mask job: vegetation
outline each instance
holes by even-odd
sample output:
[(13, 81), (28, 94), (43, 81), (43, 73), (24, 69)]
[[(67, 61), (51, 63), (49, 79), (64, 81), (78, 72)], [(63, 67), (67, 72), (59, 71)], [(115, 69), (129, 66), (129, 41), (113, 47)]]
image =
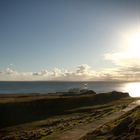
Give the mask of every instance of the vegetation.
[(106, 124), (100, 127), (94, 131), (88, 134), (81, 139), (84, 140), (140, 140), (140, 110), (140, 106), (138, 106), (138, 107), (130, 111), (116, 120), (112, 122)]
[(0, 115), (1, 113), (0, 120), (0, 138), (3, 140), (13, 139), (17, 140), (22, 139), (30, 140), (35, 139), (50, 139), (56, 134), (66, 130), (74, 128), (74, 127), (93, 122), (100, 118), (108, 115), (125, 107), (131, 102), (135, 100), (135, 99), (129, 97), (127, 93), (123, 93), (114, 91), (109, 93), (93, 94), (92, 95), (90, 90), (90, 93), (88, 94), (66, 96), (62, 94), (52, 95), (7, 95), (7, 97), (0, 95)]

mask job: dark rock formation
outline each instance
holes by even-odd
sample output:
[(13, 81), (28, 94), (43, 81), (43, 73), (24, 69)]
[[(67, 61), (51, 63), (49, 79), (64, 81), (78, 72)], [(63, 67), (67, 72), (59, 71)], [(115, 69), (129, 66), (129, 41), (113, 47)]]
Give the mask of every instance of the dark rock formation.
[(91, 94), (96, 95), (96, 92), (92, 90), (83, 90), (85, 89), (79, 91), (81, 92), (79, 93), (84, 94)]
[(127, 133), (129, 130), (129, 126), (132, 122), (134, 120), (130, 117), (128, 117), (126, 118), (119, 123), (113, 130), (113, 135), (117, 136), (123, 134), (123, 133)]

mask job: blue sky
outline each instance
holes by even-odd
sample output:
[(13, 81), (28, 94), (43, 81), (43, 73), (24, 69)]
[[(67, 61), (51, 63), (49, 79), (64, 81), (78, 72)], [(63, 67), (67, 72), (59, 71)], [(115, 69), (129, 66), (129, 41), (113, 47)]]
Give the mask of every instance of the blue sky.
[[(54, 69), (59, 69), (66, 71), (76, 71), (81, 66), (89, 66), (95, 71), (107, 69), (112, 69), (117, 67), (114, 59), (111, 59), (113, 54), (114, 53), (122, 51), (123, 47), (123, 40), (120, 36), (123, 34), (128, 34), (129, 30), (138, 30), (140, 23), (140, 0), (69, 0), (0, 0), (0, 72), (3, 73), (2, 80), (13, 79), (5, 74), (7, 70), (11, 71), (17, 71), (26, 73), (31, 72), (36, 72), (36, 74), (43, 70), (45, 70), (52, 74)], [(108, 60), (106, 60), (106, 53), (107, 57)], [(125, 69), (126, 67), (125, 63), (124, 65)]]

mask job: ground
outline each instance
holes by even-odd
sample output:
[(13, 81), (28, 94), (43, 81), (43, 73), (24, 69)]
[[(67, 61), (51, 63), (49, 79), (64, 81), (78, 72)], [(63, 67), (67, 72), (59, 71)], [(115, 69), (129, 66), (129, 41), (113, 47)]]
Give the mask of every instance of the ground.
[[(28, 95), (24, 94), (20, 95), (14, 95), (0, 96), (0, 114), (2, 114), (0, 117), (1, 124), (0, 133), (0, 138), (4, 140), (13, 139), (13, 140), (24, 139), (28, 140), (35, 139), (47, 140), (48, 139), (54, 139), (61, 134), (72, 130), (77, 128), (79, 129), (85, 126), (90, 124), (95, 123), (99, 120), (123, 109), (133, 102), (138, 99), (129, 97), (125, 94), (117, 93), (107, 93), (109, 94), (91, 95), (93, 94), (87, 95), (69, 96), (57, 95), (53, 96), (47, 95)], [(90, 130), (90, 126), (88, 129)]]

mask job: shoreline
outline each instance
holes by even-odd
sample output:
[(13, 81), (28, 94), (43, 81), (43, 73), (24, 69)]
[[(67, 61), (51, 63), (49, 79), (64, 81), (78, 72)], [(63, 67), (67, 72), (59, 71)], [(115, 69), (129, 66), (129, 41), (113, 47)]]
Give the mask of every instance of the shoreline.
[(1, 123), (0, 130), (0, 138), (6, 138), (3, 140), (7, 140), (6, 137), (13, 138), (18, 137), (16, 138), (24, 137), (27, 139), (33, 139), (31, 138), (39, 139), (43, 137), (52, 137), (52, 135), (56, 135), (56, 133), (60, 133), (67, 130), (72, 129), (79, 126), (91, 123), (97, 120), (102, 117), (107, 116), (111, 113), (118, 111), (126, 107), (130, 103), (138, 99), (135, 98), (131, 98), (128, 94), (120, 92), (114, 92), (116, 91), (108, 93), (92, 94), (73, 95), (69, 96), (65, 95), (44, 95), (22, 94), (13, 94), (0, 96), (0, 125)]

